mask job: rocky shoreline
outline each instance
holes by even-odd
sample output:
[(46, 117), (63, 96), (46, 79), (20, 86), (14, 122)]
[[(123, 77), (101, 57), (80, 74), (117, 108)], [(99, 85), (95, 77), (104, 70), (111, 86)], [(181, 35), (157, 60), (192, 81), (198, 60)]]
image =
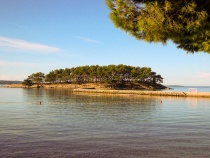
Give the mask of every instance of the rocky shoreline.
[[(47, 89), (54, 88), (62, 88), (71, 89), (76, 93), (95, 93), (114, 94), (121, 94), (140, 95), (159, 96), (166, 96), (185, 97), (201, 97), (210, 98), (210, 92), (178, 92), (170, 91), (172, 92), (162, 91), (142, 90), (112, 90), (108, 88), (106, 88), (106, 86), (102, 84), (43, 84), (38, 87), (40, 88), (49, 88)], [(8, 85), (4, 85), (3, 87), (12, 88), (29, 88), (28, 86), (25, 86), (21, 84), (12, 84)], [(37, 85), (34, 85), (30, 87), (31, 88), (37, 88)]]
[(210, 92), (174, 92), (158, 91), (148, 91), (132, 90), (104, 90), (82, 89), (74, 89), (73, 91), (76, 93), (100, 93), (117, 94), (123, 94), (138, 95), (142, 95), (159, 96), (166, 96), (183, 97), (201, 97), (210, 98)]
[(109, 89), (107, 88), (106, 88), (104, 84), (64, 84), (60, 83), (62, 84), (40, 84), (39, 86), (35, 84), (35, 85), (28, 87), (30, 86), (26, 86), (22, 84), (11, 84), (5, 85), (2, 87), (13, 88), (66, 88), (73, 89), (82, 88), (86, 89), (84, 88), (89, 89)]

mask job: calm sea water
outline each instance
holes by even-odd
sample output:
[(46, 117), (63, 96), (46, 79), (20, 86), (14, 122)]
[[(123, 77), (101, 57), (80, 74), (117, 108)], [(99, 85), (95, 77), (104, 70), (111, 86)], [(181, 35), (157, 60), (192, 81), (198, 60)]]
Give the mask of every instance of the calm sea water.
[(18, 89), (0, 88), (0, 157), (6, 158), (9, 157), (18, 157), (22, 158), (27, 157), (75, 157), (85, 157), (96, 158), (100, 157), (121, 158), (169, 158), (205, 158), (210, 157), (210, 99), (200, 98), (159, 97), (123, 95), (110, 95), (94, 94), (84, 95), (79, 93), (74, 95), (71, 90), (53, 89), (46, 90), (44, 89)]
[(189, 89), (194, 89), (198, 92), (210, 92), (210, 86), (167, 86), (172, 89), (168, 90), (164, 90), (167, 91), (172, 91), (183, 92), (187, 92), (191, 90)]

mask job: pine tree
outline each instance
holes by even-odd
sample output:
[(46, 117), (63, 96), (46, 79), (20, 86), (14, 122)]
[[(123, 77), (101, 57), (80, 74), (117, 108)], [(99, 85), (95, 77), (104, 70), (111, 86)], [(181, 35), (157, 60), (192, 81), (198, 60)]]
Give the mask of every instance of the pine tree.
[(139, 40), (143, 40), (147, 42), (160, 42), (164, 44), (170, 40), (174, 42), (178, 47), (192, 53), (197, 52), (205, 52), (210, 53), (210, 1), (202, 0), (137, 0), (106, 0), (106, 3), (110, 10), (110, 18), (116, 27), (121, 29), (125, 31)]

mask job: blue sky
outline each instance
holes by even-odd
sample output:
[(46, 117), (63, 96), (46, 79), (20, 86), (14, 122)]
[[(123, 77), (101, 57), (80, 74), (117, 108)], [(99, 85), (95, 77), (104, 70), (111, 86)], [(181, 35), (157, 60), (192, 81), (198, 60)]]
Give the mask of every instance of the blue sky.
[(210, 54), (202, 53), (188, 54), (182, 50), (177, 48), (172, 42), (168, 42), (164, 47), (162, 44), (146, 43), (142, 41), (138, 41), (124, 32), (114, 27), (108, 16), (109, 11), (105, 5), (104, 0), (43, 0), (0, 0), (0, 19), (1, 23), (0, 28), (0, 80), (22, 80), (32, 73), (39, 72), (47, 73), (52, 70), (56, 69), (87, 65), (96, 65), (123, 64), (144, 67), (142, 66), (150, 67), (164, 78), (164, 85), (174, 84), (179, 85), (197, 85), (210, 86)]

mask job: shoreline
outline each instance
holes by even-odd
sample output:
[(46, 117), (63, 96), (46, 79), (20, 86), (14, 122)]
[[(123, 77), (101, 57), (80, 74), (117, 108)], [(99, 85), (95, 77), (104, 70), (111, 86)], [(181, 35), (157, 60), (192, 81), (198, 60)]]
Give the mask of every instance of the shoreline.
[(25, 86), (21, 84), (11, 84), (2, 86), (2, 87), (11, 88), (34, 88), (32, 89), (39, 88), (47, 88), (47, 89), (54, 88), (62, 88), (73, 89), (82, 88), (97, 89), (108, 89), (102, 84), (64, 84), (61, 83), (57, 84), (40, 84), (40, 86), (38, 87), (38, 85), (36, 84), (32, 86), (28, 87), (29, 86)]
[[(51, 89), (56, 88), (67, 89), (71, 89), (76, 93), (93, 93), (116, 94), (123, 94), (138, 95), (157, 96), (165, 96), (184, 97), (191, 97), (210, 98), (210, 92), (183, 92), (169, 91), (171, 92), (166, 91), (162, 91), (158, 90), (154, 91), (144, 90), (112, 90), (107, 88), (106, 89), (104, 85), (100, 84), (44, 84), (39, 87), (41, 88)], [(30, 87), (24, 86), (21, 84), (13, 84), (9, 85), (2, 86), (0, 87), (11, 88), (30, 88), (34, 89), (37, 88), (37, 85), (34, 85)]]
[(100, 93), (117, 94), (124, 94), (137, 95), (141, 95), (158, 96), (166, 96), (183, 97), (197, 97), (210, 98), (210, 92), (175, 92), (157, 91), (148, 91), (132, 90), (101, 90), (93, 89), (73, 89), (73, 92), (78, 93)]
[[(103, 90), (115, 90), (113, 89), (109, 86), (106, 85), (108, 84), (100, 83), (91, 83), (77, 84), (73, 83), (69, 84), (63, 83), (59, 83), (53, 84), (55, 83), (50, 84), (44, 83), (45, 84), (40, 84), (39, 86), (36, 84), (33, 85), (29, 87), (30, 86), (26, 86), (21, 84), (8, 84), (1, 87), (12, 88), (61, 88), (78, 89), (86, 89)], [(137, 89), (143, 91), (145, 90), (149, 91), (149, 90), (153, 91), (152, 90), (151, 88), (144, 88), (140, 89)], [(131, 90), (130, 88), (126, 88), (124, 89), (119, 89), (122, 90)]]

